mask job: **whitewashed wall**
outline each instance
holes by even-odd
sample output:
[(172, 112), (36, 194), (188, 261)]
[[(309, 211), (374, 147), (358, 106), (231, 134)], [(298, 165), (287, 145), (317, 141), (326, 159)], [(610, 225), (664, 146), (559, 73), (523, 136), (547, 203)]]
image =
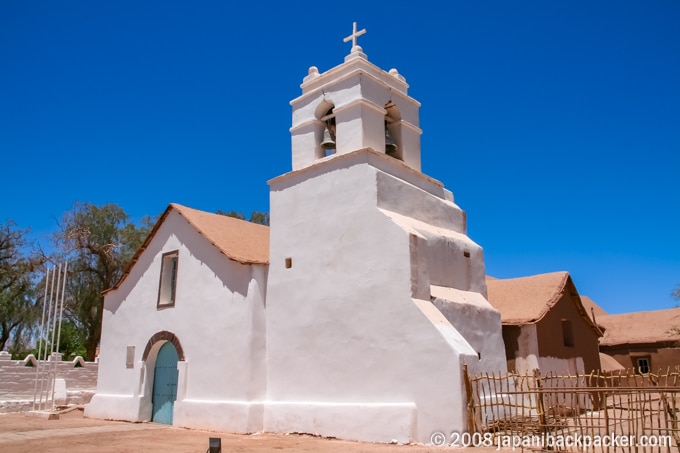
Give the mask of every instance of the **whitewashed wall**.
[[(138, 421), (151, 419), (151, 398), (155, 357), (161, 344), (156, 345), (144, 363), (142, 357), (146, 344), (153, 335), (162, 331), (172, 332), (180, 341), (186, 360), (179, 363), (178, 399), (175, 404), (174, 424), (178, 426), (195, 427), (241, 432), (262, 430), (262, 404), (251, 405), (250, 401), (261, 401), (265, 394), (265, 357), (264, 304), (266, 285), (266, 266), (240, 264), (225, 257), (175, 211), (171, 211), (121, 287), (106, 295), (100, 356), (100, 369), (97, 393), (84, 413), (88, 416)], [(162, 253), (179, 250), (176, 302), (174, 307), (156, 308)], [(134, 368), (126, 368), (127, 345), (135, 346)]]
[[(439, 183), (382, 154), (365, 150), (324, 159), (318, 165), (271, 180), (271, 256), (267, 297), (268, 369), (267, 404), (265, 410), (265, 430), (277, 432), (301, 431), (344, 438), (375, 441), (428, 442), (433, 432), (465, 431), (465, 395), (461, 377), (463, 362), (478, 366), (478, 352), (431, 302), (427, 247), (419, 243), (428, 240), (415, 229), (395, 221), (396, 217), (381, 210), (396, 195), (380, 195), (386, 172), (400, 180), (392, 186), (401, 199), (393, 204), (429, 206), (432, 196), (444, 201), (448, 194)], [(501, 359), (490, 359), (505, 368), (503, 344), (496, 353)], [(443, 213), (445, 221), (462, 222), (461, 215)], [(488, 325), (472, 325), (468, 329), (484, 334)], [(476, 289), (480, 283), (467, 280), (467, 289)], [(453, 263), (451, 274), (466, 271)], [(286, 257), (292, 260), (292, 268), (286, 269)], [(498, 333), (500, 338), (500, 317), (496, 318)]]

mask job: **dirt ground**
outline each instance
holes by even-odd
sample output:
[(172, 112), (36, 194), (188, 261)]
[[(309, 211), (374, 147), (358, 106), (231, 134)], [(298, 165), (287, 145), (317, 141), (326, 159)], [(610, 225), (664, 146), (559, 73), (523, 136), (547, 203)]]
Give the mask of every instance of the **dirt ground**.
[[(322, 438), (304, 435), (281, 435), (269, 434), (243, 435), (192, 430), (151, 423), (133, 423), (98, 420), (84, 418), (81, 409), (60, 415), (59, 420), (48, 420), (21, 414), (0, 414), (0, 453), (47, 452), (53, 453), (104, 452), (118, 453), (127, 452), (191, 452), (202, 453), (207, 450), (209, 437), (221, 437), (222, 452), (263, 452), (280, 451), (313, 452), (391, 452), (415, 453), (455, 451), (453, 448), (412, 445), (375, 444)], [(496, 450), (492, 448), (477, 448), (473, 450), (457, 448), (455, 452), (488, 453)]]

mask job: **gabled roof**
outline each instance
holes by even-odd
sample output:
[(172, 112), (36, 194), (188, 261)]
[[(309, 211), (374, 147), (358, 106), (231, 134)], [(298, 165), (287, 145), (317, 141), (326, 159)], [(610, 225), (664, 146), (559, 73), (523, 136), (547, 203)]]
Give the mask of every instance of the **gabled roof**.
[(680, 308), (673, 308), (664, 310), (646, 311), (601, 316), (596, 319), (605, 329), (604, 335), (600, 340), (600, 345), (605, 346), (632, 344), (648, 344), (664, 342), (680, 342)]
[(537, 321), (544, 317), (548, 311), (561, 297), (569, 276), (568, 272), (556, 272), (525, 277), (506, 279), (487, 279), (488, 299), (493, 306), (500, 311), (503, 324), (525, 324)]
[(510, 279), (501, 279), (487, 278), (488, 300), (501, 314), (502, 325), (524, 325), (540, 321), (561, 298), (567, 292), (571, 295), (571, 299), (575, 305), (577, 310), (591, 328), (601, 335), (600, 329), (595, 325), (581, 303), (579, 296), (568, 272), (556, 272)]
[(121, 277), (115, 285), (104, 293), (118, 288), (128, 275), (136, 262), (155, 236), (160, 227), (165, 221), (171, 212), (175, 211), (187, 221), (197, 232), (203, 236), (221, 253), (230, 259), (243, 264), (269, 264), (269, 227), (226, 216), (198, 210), (177, 204), (171, 203), (162, 214), (143, 243), (129, 262)]
[(597, 318), (608, 315), (608, 313), (600, 306), (596, 303), (588, 296), (580, 295), (581, 301), (588, 314), (591, 315), (593, 312)]
[(167, 210), (174, 209), (183, 217), (202, 235), (207, 239), (221, 252), (232, 260), (245, 264), (269, 264), (269, 227), (226, 216), (198, 210), (172, 203)]

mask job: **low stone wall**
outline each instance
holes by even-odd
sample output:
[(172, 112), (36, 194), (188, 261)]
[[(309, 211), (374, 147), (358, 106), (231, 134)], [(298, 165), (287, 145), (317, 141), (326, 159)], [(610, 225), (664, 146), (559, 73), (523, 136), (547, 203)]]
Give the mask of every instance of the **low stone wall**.
[[(36, 374), (38, 362), (32, 354), (28, 356), (23, 360), (11, 360), (10, 354), (4, 351), (0, 351), (0, 412), (14, 412), (32, 409), (36, 384)], [(98, 370), (98, 362), (85, 362), (82, 358), (78, 357), (72, 361), (61, 361), (60, 355), (56, 354), (47, 361), (40, 362), (44, 370), (56, 370), (56, 379), (61, 379), (65, 382), (66, 398), (60, 398), (58, 404), (87, 404), (96, 390)]]

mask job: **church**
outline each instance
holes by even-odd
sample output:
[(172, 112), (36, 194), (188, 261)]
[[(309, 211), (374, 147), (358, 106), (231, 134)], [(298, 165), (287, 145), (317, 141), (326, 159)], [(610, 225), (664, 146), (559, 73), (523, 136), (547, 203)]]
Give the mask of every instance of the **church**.
[(344, 40), (353, 44), (343, 63), (322, 73), (312, 65), (301, 83), (302, 94), (292, 101), (291, 153), (293, 170), (270, 180), (270, 228), (170, 203), (118, 283), (105, 294), (97, 392), (84, 412), (89, 417), (136, 421), (154, 421), (184, 427), (235, 432), (303, 433), (372, 442), (429, 443), (433, 433), (466, 432), (466, 399), (462, 371), (465, 364), (472, 373), (507, 371), (500, 314), (488, 303), (483, 249), (466, 235), (466, 213), (455, 204), (452, 192), (421, 171), (419, 102), (409, 96), (406, 80), (395, 68), (386, 71), (372, 64), (356, 41), (362, 33), (354, 23), (353, 33)]

